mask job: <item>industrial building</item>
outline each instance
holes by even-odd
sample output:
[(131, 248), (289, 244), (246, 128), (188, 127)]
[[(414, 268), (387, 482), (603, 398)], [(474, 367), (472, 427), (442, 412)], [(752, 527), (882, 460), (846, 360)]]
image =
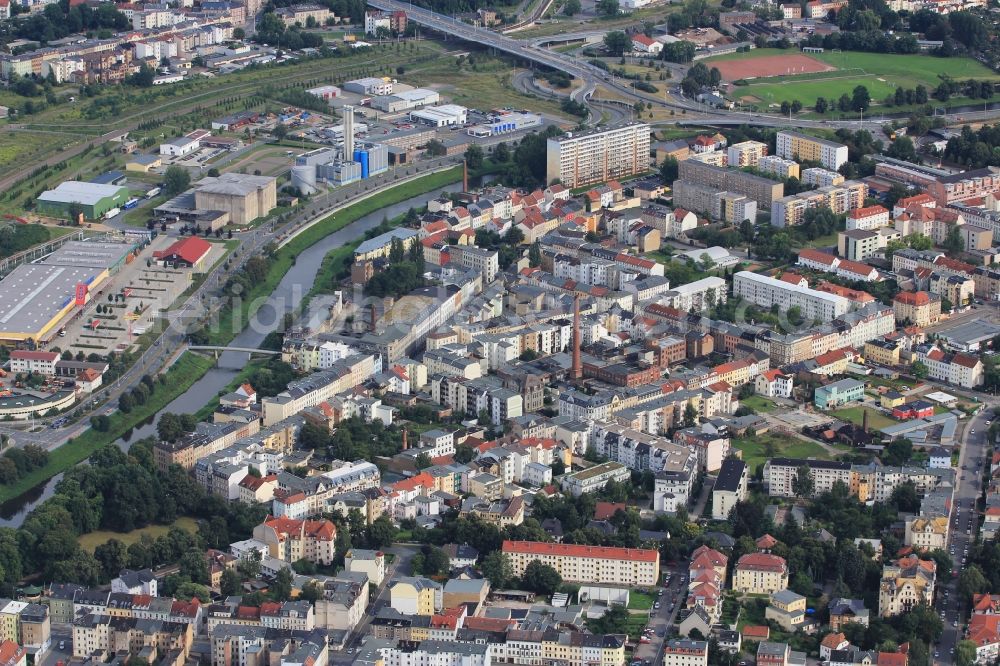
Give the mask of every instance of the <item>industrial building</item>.
[(411, 112), (409, 115), (411, 121), (418, 122), (429, 125), (433, 127), (443, 127), (455, 125), (464, 125), (467, 121), (467, 109), (461, 106), (452, 104), (447, 104), (443, 105), (431, 107)]
[(22, 264), (0, 281), (0, 344), (12, 346), (30, 341), (36, 344), (54, 336), (59, 324), (73, 309), (89, 302), (98, 287), (121, 267), (136, 246), (126, 243), (70, 241), (38, 263)]
[(393, 81), (387, 78), (369, 77), (344, 82), (343, 87), (345, 91), (366, 95), (391, 95), (393, 91)]
[(65, 181), (52, 190), (45, 191), (36, 200), (38, 214), (53, 217), (68, 217), (71, 204), (77, 204), (86, 219), (98, 219), (112, 209), (122, 207), (130, 197), (128, 189), (124, 187), (77, 181)]
[(630, 123), (617, 128), (568, 133), (564, 136), (547, 139), (547, 154), (546, 183), (557, 181), (570, 188), (627, 177), (646, 172), (650, 167), (650, 127), (644, 123)]
[(357, 129), (354, 120), (354, 108), (346, 105), (343, 109), (343, 120), (340, 132), (343, 143), (340, 148), (321, 148), (299, 155), (291, 171), (291, 184), (305, 194), (310, 194), (316, 191), (318, 181), (340, 186), (387, 171), (389, 164), (389, 150), (386, 144), (367, 142), (356, 142), (355, 133)]
[(197, 209), (227, 212), (232, 224), (245, 225), (260, 217), (265, 216), (276, 207), (276, 179), (272, 177), (247, 175), (234, 173), (224, 173), (217, 177), (207, 177), (195, 183), (195, 205)]
[(440, 94), (433, 90), (422, 88), (417, 88), (412, 90), (374, 97), (371, 102), (371, 107), (378, 110), (389, 113), (396, 113), (440, 102)]
[(510, 113), (502, 115), (495, 119), (472, 127), (467, 130), (467, 135), (479, 137), (487, 137), (511, 133), (522, 130), (538, 127), (542, 126), (542, 119), (539, 115), (527, 113)]

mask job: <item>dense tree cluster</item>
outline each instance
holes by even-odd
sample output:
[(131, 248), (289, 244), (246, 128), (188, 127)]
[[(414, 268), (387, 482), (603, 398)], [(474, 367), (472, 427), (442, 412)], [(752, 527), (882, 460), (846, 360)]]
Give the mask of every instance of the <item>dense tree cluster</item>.
[(385, 427), (379, 419), (367, 423), (358, 417), (353, 417), (339, 423), (335, 433), (331, 434), (326, 430), (306, 423), (300, 431), (298, 443), (300, 447), (315, 450), (325, 450), (330, 457), (343, 460), (373, 460), (377, 457), (394, 455), (402, 449), (402, 430), (396, 426)]
[(1000, 166), (1000, 125), (985, 125), (975, 132), (968, 126), (963, 127), (960, 135), (949, 139), (944, 152), (944, 157), (954, 162), (962, 164), (972, 168), (980, 168), (986, 166)]
[(9, 225), (0, 226), (0, 258), (7, 257), (22, 251), (30, 247), (44, 242), (49, 239), (49, 232), (44, 226), (39, 224)]
[[(218, 497), (210, 496), (180, 467), (174, 467), (166, 474), (157, 474), (152, 456), (152, 439), (135, 442), (127, 455), (115, 446), (105, 447), (90, 457), (90, 464), (71, 468), (58, 485), (54, 496), (33, 511), (18, 530), (0, 529), (0, 570), (19, 574), (40, 573), (45, 579), (93, 585), (107, 581), (124, 562), (130, 567), (153, 567), (176, 562), (189, 551), (206, 547), (225, 548), (231, 541), (248, 537), (267, 512), (267, 506), (231, 505)], [(120, 546), (110, 543), (93, 555), (82, 549), (76, 540), (78, 535), (101, 529), (126, 531), (152, 524), (169, 524), (182, 514), (203, 520), (197, 536), (175, 529), (156, 540), (146, 538), (129, 546), (123, 553)], [(7, 557), (3, 545), (8, 538), (17, 543), (21, 554), (16, 563)]]
[(560, 135), (562, 131), (554, 125), (548, 125), (543, 132), (531, 132), (522, 138), (513, 152), (512, 162), (505, 171), (503, 177), (504, 182), (510, 185), (527, 188), (532, 188), (546, 185), (546, 159), (547, 139)]
[(126, 30), (131, 27), (131, 21), (112, 3), (103, 3), (94, 8), (85, 4), (78, 4), (71, 7), (68, 0), (61, 1), (47, 5), (42, 13), (33, 13), (28, 17), (14, 23), (14, 33), (19, 38), (42, 42), (49, 42), (77, 33), (92, 33), (99, 37), (110, 37), (112, 33)]
[(286, 27), (282, 19), (272, 12), (265, 12), (258, 23), (255, 41), (292, 50), (299, 50), (305, 48), (318, 48), (324, 45), (321, 35), (304, 31), (298, 26)]
[(48, 451), (34, 444), (29, 444), (21, 448), (9, 448), (0, 458), (0, 483), (6, 484), (13, 483), (27, 474), (46, 465), (49, 457)]

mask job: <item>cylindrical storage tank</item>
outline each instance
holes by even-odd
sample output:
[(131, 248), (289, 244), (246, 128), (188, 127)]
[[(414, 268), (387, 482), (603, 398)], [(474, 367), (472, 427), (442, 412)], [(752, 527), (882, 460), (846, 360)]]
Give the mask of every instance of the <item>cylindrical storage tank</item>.
[(293, 166), (291, 170), (291, 182), (294, 187), (298, 188), (301, 193), (305, 195), (311, 194), (317, 191), (316, 184), (316, 167), (309, 165), (300, 165), (298, 166)]

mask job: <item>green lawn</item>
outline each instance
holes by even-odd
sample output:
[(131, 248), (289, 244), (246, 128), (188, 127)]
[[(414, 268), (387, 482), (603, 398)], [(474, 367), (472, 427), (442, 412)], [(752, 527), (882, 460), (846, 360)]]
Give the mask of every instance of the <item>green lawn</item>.
[(769, 458), (776, 457), (831, 459), (831, 455), (820, 444), (777, 433), (768, 433), (759, 436), (738, 438), (732, 441), (733, 447), (742, 452), (742, 458), (753, 472)]
[[(930, 91), (937, 87), (945, 75), (957, 80), (968, 79), (997, 80), (1000, 76), (972, 58), (940, 58), (923, 54), (884, 54), (844, 51), (807, 54), (815, 59), (835, 67), (838, 71), (775, 77), (749, 80), (749, 85), (736, 87), (732, 94), (737, 97), (754, 97), (764, 104), (798, 100), (810, 108), (818, 97), (838, 98), (843, 94), (850, 95), (856, 86), (863, 85), (867, 87), (875, 104), (894, 92), (896, 87), (911, 88), (922, 85)], [(709, 66), (715, 62), (799, 53), (798, 49), (756, 49), (746, 53), (728, 54), (703, 61)]]
[(649, 610), (653, 605), (656, 600), (656, 595), (646, 593), (631, 589), (628, 607), (631, 610)]
[(111, 425), (107, 432), (99, 432), (91, 428), (76, 438), (69, 440), (62, 446), (50, 452), (48, 463), (24, 476), (14, 483), (0, 486), (0, 502), (6, 501), (22, 494), (41, 483), (86, 459), (95, 451), (113, 442), (140, 423), (153, 416), (186, 390), (214, 365), (214, 360), (187, 352), (166, 372), (166, 382), (157, 384), (156, 391), (145, 404), (137, 407), (127, 414), (115, 410), (110, 416)]
[(837, 418), (846, 421), (859, 425), (863, 424), (863, 415), (867, 410), (869, 417), (869, 425), (871, 428), (878, 429), (897, 424), (898, 422), (871, 408), (860, 406), (856, 406), (833, 411), (831, 414)]
[(197, 533), (197, 522), (191, 517), (180, 517), (170, 525), (154, 525), (136, 529), (125, 533), (103, 530), (88, 533), (79, 536), (77, 540), (81, 547), (92, 554), (96, 547), (103, 544), (112, 539), (116, 539), (122, 542), (127, 546), (137, 542), (144, 536), (148, 536), (153, 539), (166, 534), (171, 527), (179, 527), (193, 534)]
[(740, 404), (754, 409), (758, 413), (765, 413), (773, 411), (777, 408), (777, 404), (773, 400), (761, 396), (755, 395), (748, 398), (740, 400)]

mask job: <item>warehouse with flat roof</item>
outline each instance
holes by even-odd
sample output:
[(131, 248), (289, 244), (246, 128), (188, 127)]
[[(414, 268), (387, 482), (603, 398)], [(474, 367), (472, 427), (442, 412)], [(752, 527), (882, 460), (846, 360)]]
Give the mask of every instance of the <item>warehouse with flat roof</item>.
[(84, 303), (89, 301), (98, 288), (123, 265), (127, 257), (136, 247), (133, 243), (71, 241), (37, 263), (21, 264), (0, 281), (0, 344), (12, 346), (30, 341), (37, 343), (52, 337), (63, 319), (78, 305), (78, 296)]
[(65, 181), (52, 190), (45, 191), (36, 199), (37, 209), (40, 215), (68, 218), (71, 205), (77, 204), (86, 219), (98, 219), (111, 209), (124, 205), (130, 197), (129, 190), (125, 187), (113, 185), (75, 181)]

